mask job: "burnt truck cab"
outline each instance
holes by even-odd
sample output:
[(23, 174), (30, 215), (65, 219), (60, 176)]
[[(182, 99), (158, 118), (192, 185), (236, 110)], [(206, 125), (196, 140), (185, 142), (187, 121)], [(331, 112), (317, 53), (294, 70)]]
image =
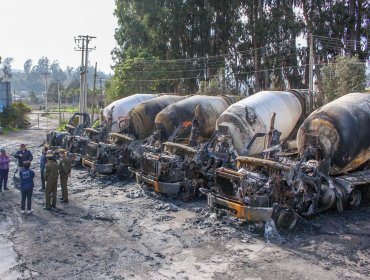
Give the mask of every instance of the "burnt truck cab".
[(65, 140), (66, 137), (79, 136), (83, 135), (84, 129), (90, 125), (90, 116), (86, 113), (74, 113), (65, 126), (65, 131), (59, 131), (53, 130), (48, 132), (46, 141), (49, 146), (50, 150), (56, 150), (60, 148), (66, 149), (69, 140)]
[(339, 212), (348, 207), (358, 207), (361, 202), (361, 198), (369, 193), (370, 171), (369, 166), (345, 175), (331, 176), (325, 172), (326, 161), (314, 160), (304, 157), (299, 160), (293, 160), (286, 157), (276, 157), (272, 159), (265, 159), (253, 157), (237, 157), (237, 170), (224, 168), (217, 168), (213, 191), (203, 191), (207, 194), (209, 207), (222, 210), (231, 213), (239, 218), (254, 222), (264, 222), (273, 217), (278, 227), (288, 230), (294, 228), (298, 216), (307, 217), (335, 207)]
[(197, 195), (200, 182), (198, 181), (200, 174), (198, 171), (196, 157), (199, 149), (182, 144), (170, 142), (165, 142), (163, 145), (163, 152), (161, 153), (145, 152), (140, 163), (140, 172), (136, 172), (137, 180), (146, 184), (154, 189), (158, 193), (178, 195), (185, 201), (192, 199)]
[(116, 165), (119, 160), (118, 153), (119, 155), (119, 150), (117, 146), (113, 144), (110, 144), (109, 132), (110, 132), (112, 126), (112, 122), (109, 118), (108, 120), (102, 123), (99, 127), (95, 128), (90, 127), (85, 129), (88, 140), (84, 146), (82, 157), (82, 165), (87, 168), (100, 173), (106, 173), (108, 174), (114, 172), (114, 165)]

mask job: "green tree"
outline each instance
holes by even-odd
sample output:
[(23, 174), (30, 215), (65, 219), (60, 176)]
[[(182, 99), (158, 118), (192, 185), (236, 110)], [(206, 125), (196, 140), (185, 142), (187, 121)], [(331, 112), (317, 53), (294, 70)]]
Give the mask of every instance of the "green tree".
[(32, 71), (33, 73), (37, 73), (40, 74), (45, 73), (50, 71), (49, 66), (49, 59), (46, 57), (41, 57), (38, 61), (37, 65), (33, 66)]
[(32, 66), (32, 59), (29, 59), (25, 61), (24, 66), (24, 72), (28, 74), (29, 73), (30, 73)]
[(351, 92), (361, 92), (365, 90), (365, 82), (366, 78), (365, 71), (365, 63), (363, 63), (356, 57), (337, 57), (334, 62), (321, 68), (322, 72), (323, 82), (322, 80), (323, 88), (323, 94), (324, 100), (319, 100), (319, 105), (325, 104)]
[(15, 102), (9, 107), (5, 108), (4, 112), (0, 113), (0, 122), (4, 127), (17, 128), (27, 128), (30, 124), (29, 118), (28, 118), (27, 114), (31, 112), (31, 108), (26, 104), (22, 102)]
[(74, 79), (69, 83), (65, 89), (61, 91), (61, 98), (63, 103), (77, 103), (78, 101), (79, 96), (80, 92), (80, 82), (78, 79)]
[(54, 60), (53, 63), (50, 64), (50, 71), (51, 75), (50, 76), (52, 80), (57, 81), (63, 82), (66, 80), (67, 76), (61, 68), (58, 61)]
[(48, 99), (49, 97), (52, 102), (58, 102), (58, 83), (59, 85), (59, 93), (62, 97), (62, 91), (64, 91), (64, 85), (59, 82), (55, 81), (51, 81), (48, 87)]
[[(302, 35), (314, 34), (314, 45), (317, 82), (321, 85), (320, 65), (327, 63), (335, 57), (344, 53), (351, 55), (357, 54), (361, 61), (365, 61), (369, 56), (369, 46), (368, 42), (370, 17), (369, 10), (370, 2), (361, 0), (330, 1), (322, 0), (281, 0), (277, 1), (265, 0), (237, 0), (223, 1), (201, 0), (117, 0), (115, 14), (118, 20), (118, 27), (115, 34), (118, 47), (114, 49), (112, 53), (116, 64), (114, 81), (109, 85), (110, 90), (125, 90), (125, 95), (144, 89), (196, 92), (202, 81), (208, 83), (219, 74), (219, 70), (223, 69), (227, 87), (245, 88), (250, 86), (256, 90), (273, 88), (295, 88), (308, 87), (308, 53), (309, 40), (306, 46), (298, 47), (297, 38)], [(111, 93), (110, 96), (119, 96), (123, 93)]]
[(11, 65), (14, 60), (13, 58), (9, 57), (8, 57), (3, 60), (3, 68), (2, 70), (4, 74), (4, 77), (2, 77), (6, 80), (8, 80), (12, 78), (12, 72)]
[(30, 103), (33, 104), (37, 104), (39, 103), (39, 99), (36, 95), (34, 91), (31, 91), (30, 96), (29, 94)]

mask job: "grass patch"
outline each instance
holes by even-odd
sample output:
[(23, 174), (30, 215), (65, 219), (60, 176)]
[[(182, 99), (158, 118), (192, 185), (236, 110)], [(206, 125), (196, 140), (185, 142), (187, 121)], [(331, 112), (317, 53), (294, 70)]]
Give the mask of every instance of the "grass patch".
[(54, 130), (61, 132), (62, 131), (66, 131), (65, 126), (67, 123), (67, 121), (63, 121), (62, 120), (61, 125), (60, 125)]
[(3, 128), (3, 134), (5, 135), (9, 133), (14, 132), (21, 131), (21, 129), (15, 128), (10, 128), (6, 127), (8, 128)]

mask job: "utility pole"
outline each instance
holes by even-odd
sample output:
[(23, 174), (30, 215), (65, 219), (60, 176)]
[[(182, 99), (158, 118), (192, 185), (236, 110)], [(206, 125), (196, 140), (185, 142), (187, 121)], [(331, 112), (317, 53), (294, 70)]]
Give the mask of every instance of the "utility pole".
[(84, 61), (85, 55), (84, 57), (85, 47), (85, 40), (84, 38), (80, 38), (76, 39), (75, 37), (75, 44), (77, 41), (79, 45), (80, 42), (82, 42), (82, 46), (81, 47), (78, 45), (78, 49), (75, 48), (75, 50), (80, 50), (82, 54), (81, 58), (80, 75), (80, 88), (79, 105), (79, 111), (82, 113), (84, 110), (84, 106), (82, 97), (84, 92), (84, 77), (83, 79), (84, 71)]
[(94, 115), (95, 103), (96, 89), (96, 85), (97, 69), (97, 63), (96, 61), (95, 66), (94, 78), (93, 89), (93, 94), (92, 107), (92, 111), (91, 120), (93, 123), (94, 119)]
[[(86, 35), (80, 35), (76, 38), (75, 36), (75, 43), (77, 43), (77, 48), (74, 49), (77, 51), (81, 51), (82, 54), (81, 57), (80, 82), (80, 112), (83, 113), (87, 113), (87, 96), (88, 92), (87, 81), (88, 56), (88, 52), (97, 48), (93, 47), (95, 48), (89, 48), (89, 44), (92, 39), (96, 38), (97, 37)], [(82, 122), (82, 118), (80, 118), (80, 122)]]
[(61, 117), (60, 104), (61, 100), (60, 102), (60, 82), (61, 81), (57, 80), (57, 87), (58, 99), (58, 103), (59, 119), (59, 125), (61, 125)]
[(47, 113), (48, 109), (48, 96), (47, 92), (48, 84), (48, 75), (52, 74), (51, 73), (47, 71), (40, 73), (44, 76), (45, 82), (45, 110)]
[[(309, 98), (309, 102), (311, 103), (311, 100), (313, 100), (313, 66), (314, 62), (313, 45), (313, 34), (311, 33), (308, 35), (310, 36), (309, 39), (310, 44), (309, 47), (309, 94), (311, 98)], [(310, 103), (308, 107), (311, 109), (312, 103), (311, 105)]]
[(102, 83), (102, 79), (100, 76), (99, 80), (100, 84), (100, 92), (101, 96), (100, 100), (101, 108), (105, 107), (103, 105), (103, 96)]

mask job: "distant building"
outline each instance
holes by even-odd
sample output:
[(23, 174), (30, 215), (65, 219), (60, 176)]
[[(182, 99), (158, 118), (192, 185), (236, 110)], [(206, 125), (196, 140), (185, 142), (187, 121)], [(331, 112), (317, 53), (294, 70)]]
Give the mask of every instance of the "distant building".
[(7, 81), (5, 82), (0, 82), (0, 105), (4, 108), (5, 108), (11, 105), (12, 101), (11, 90), (11, 83)]

